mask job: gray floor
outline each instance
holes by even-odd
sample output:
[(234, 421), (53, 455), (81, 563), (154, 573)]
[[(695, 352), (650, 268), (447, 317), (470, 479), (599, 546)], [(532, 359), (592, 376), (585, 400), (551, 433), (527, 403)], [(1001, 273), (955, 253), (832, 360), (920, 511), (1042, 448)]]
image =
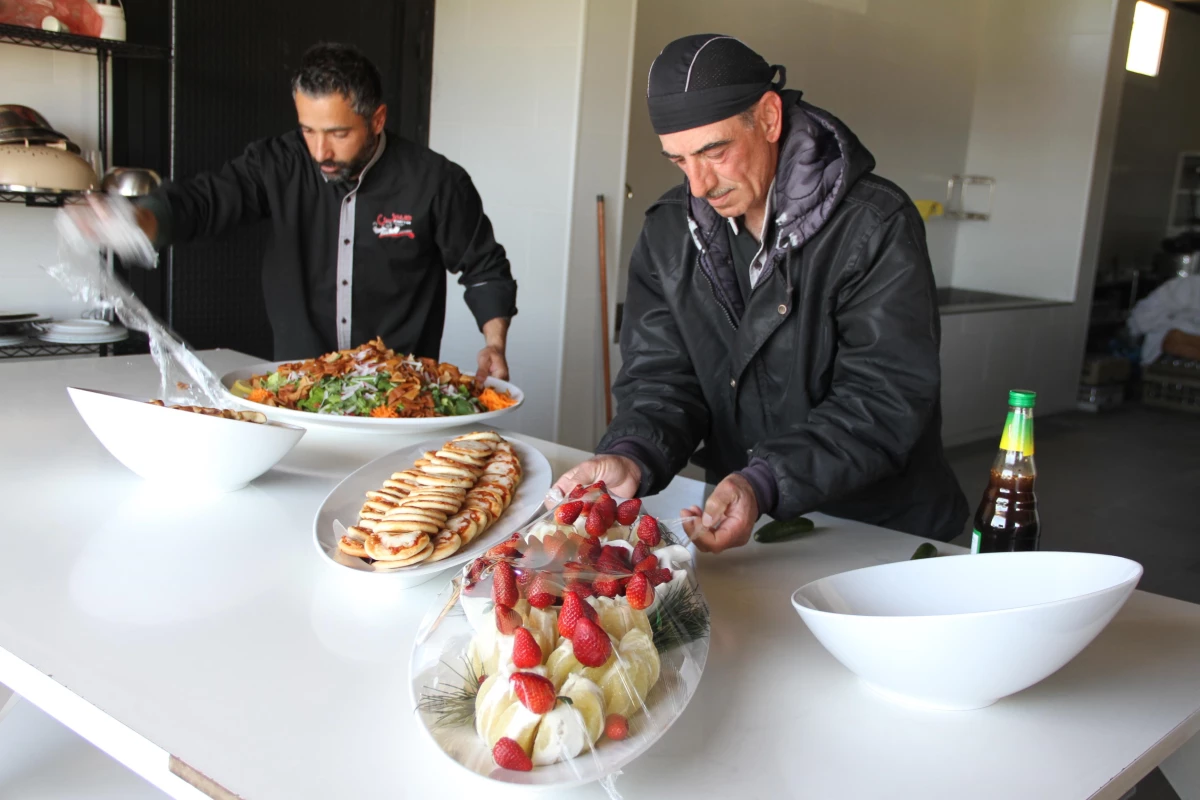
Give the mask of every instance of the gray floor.
[[(1139, 589), (1200, 604), (1200, 416), (1133, 405), (1103, 414), (1076, 412), (1035, 419), (1036, 464), (1038, 471), (1036, 486), (1042, 530), (1042, 549), (1097, 552), (1123, 556), (1140, 562), (1145, 570)], [(981, 498), (998, 445), (998, 441), (970, 444), (948, 450), (949, 458), (973, 510)], [(1157, 769), (1138, 785), (1135, 800), (1179, 800)], [(965, 534), (953, 543), (969, 546), (969, 537)]]

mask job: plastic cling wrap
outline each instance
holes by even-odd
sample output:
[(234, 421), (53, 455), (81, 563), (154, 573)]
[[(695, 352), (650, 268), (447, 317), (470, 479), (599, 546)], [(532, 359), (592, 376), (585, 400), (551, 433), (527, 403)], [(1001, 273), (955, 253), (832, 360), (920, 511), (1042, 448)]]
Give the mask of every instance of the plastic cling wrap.
[[(112, 310), (126, 327), (147, 334), (152, 357), (159, 368), (162, 378), (160, 398), (168, 404), (202, 406), (212, 408), (229, 408), (230, 404), (219, 380), (187, 345), (157, 319), (125, 284), (109, 272), (94, 243), (81, 232), (75, 217), (63, 209), (56, 220), (59, 236), (59, 263), (44, 269), (69, 291), (73, 298), (97, 310)], [(105, 216), (96, 218), (103, 231), (103, 238), (122, 259), (153, 265), (155, 256), (152, 246), (133, 220), (133, 207), (121, 196), (110, 196), (101, 203)]]
[(501, 782), (557, 788), (599, 780), (615, 799), (618, 771), (652, 745), (683, 712), (698, 684), (708, 653), (709, 614), (694, 571), (694, 551), (683, 536), (641, 510), (639, 501), (612, 497), (601, 484), (577, 488), (545, 514), (466, 566), (444, 590), (424, 620), (415, 645), (410, 673), (418, 719), (440, 749), (462, 767)]

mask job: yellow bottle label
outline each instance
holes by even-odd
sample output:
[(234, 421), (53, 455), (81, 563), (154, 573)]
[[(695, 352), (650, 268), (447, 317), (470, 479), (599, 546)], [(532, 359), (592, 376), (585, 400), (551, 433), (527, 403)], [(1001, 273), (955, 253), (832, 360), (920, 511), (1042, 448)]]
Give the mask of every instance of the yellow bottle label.
[(1010, 411), (1008, 414), (999, 449), (1006, 451), (1020, 452), (1025, 456), (1034, 456), (1033, 421), (1032, 417)]

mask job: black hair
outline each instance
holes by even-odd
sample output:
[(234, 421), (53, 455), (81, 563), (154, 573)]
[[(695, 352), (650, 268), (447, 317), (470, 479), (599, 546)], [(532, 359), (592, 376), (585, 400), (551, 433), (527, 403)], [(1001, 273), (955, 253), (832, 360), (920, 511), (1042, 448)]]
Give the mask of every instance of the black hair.
[(368, 119), (382, 103), (382, 81), (379, 71), (371, 61), (352, 45), (336, 43), (320, 43), (310, 48), (302, 57), (301, 63), (292, 80), (292, 89), (317, 98), (336, 93), (343, 95), (356, 113)]

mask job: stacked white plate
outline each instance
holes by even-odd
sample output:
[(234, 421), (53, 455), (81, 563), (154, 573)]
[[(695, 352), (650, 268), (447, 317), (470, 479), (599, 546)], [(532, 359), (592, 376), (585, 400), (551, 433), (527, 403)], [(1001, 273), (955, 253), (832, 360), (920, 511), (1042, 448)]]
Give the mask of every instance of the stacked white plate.
[(53, 323), (43, 326), (38, 338), (45, 342), (57, 344), (96, 344), (114, 342), (124, 340), (128, 335), (128, 330), (118, 324), (102, 320), (78, 319)]
[(22, 344), (26, 341), (28, 337), (24, 335), (0, 335), (0, 347), (8, 347)]

